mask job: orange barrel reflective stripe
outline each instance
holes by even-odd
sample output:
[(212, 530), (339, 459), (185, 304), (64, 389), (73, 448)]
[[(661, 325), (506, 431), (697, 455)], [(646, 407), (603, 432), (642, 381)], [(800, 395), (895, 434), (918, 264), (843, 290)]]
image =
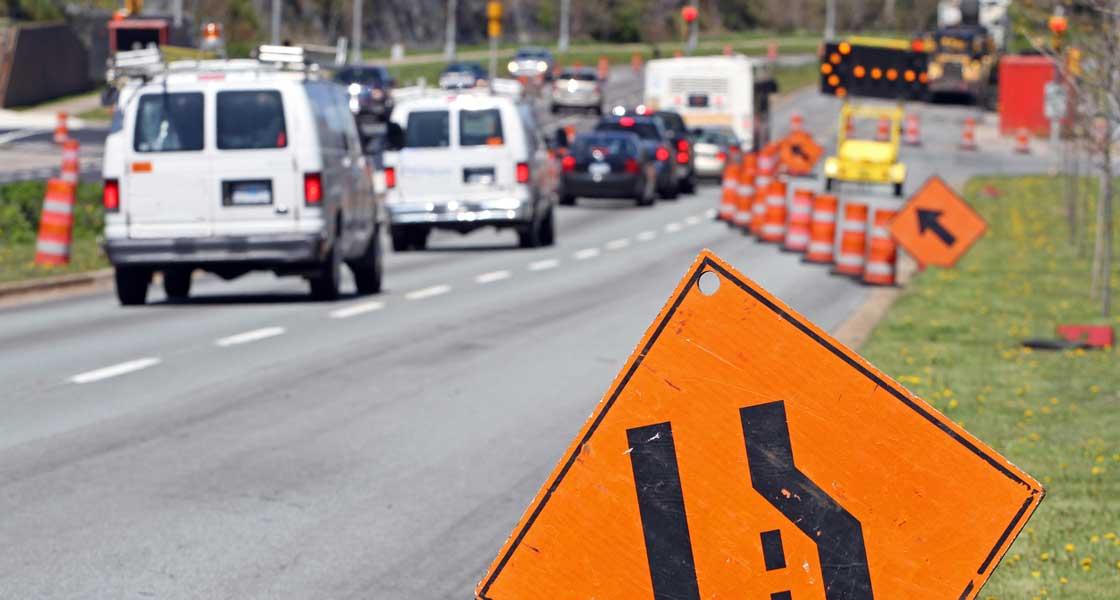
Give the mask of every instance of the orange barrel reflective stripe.
[(877, 126), (876, 141), (888, 141), (890, 138), (890, 132), (891, 122), (889, 118), (885, 117), (881, 117), (878, 122)]
[(47, 184), (40, 220), (40, 224), (36, 248), (35, 263), (42, 265), (64, 265), (69, 264), (73, 217), (74, 185), (60, 179), (50, 179)]
[(964, 123), (960, 145), (960, 149), (965, 150), (977, 150), (977, 144), (975, 136), (975, 121), (973, 117), (967, 117), (964, 122)]
[(873, 224), (869, 239), (867, 259), (863, 275), (863, 282), (872, 285), (894, 285), (895, 281), (897, 250), (895, 242), (888, 229), (890, 221), (895, 217), (897, 210), (875, 210)]
[(53, 142), (60, 144), (69, 139), (68, 126), (68, 113), (61, 111), (57, 113), (57, 122), (53, 137)]
[(751, 209), (750, 232), (758, 236), (765, 221), (766, 203), (766, 195), (772, 182), (775, 180), (779, 157), (776, 144), (769, 144), (758, 153), (756, 161), (756, 172), (754, 184), (755, 193), (751, 201)]
[(789, 220), (783, 246), (785, 250), (804, 252), (807, 248), (809, 243), (811, 215), (813, 202), (813, 192), (808, 189), (800, 188), (794, 190), (790, 201), (789, 212)]
[(903, 142), (910, 146), (921, 146), (920, 126), (919, 115), (911, 113), (906, 116)]
[(838, 255), (836, 259), (835, 273), (858, 277), (862, 274), (865, 258), (868, 205), (859, 203), (846, 203), (844, 207), (844, 218), (841, 224), (841, 235)]
[(1029, 135), (1028, 131), (1023, 127), (1016, 132), (1016, 139), (1015, 152), (1021, 154), (1030, 154), (1031, 150), (1030, 148)]
[(764, 242), (781, 243), (785, 236), (787, 212), (786, 205), (786, 183), (776, 179), (770, 183), (767, 189), (765, 201), (765, 219), (760, 230), (759, 239)]
[(836, 196), (829, 194), (821, 194), (814, 197), (810, 226), (810, 237), (805, 256), (807, 262), (822, 264), (831, 264), (834, 260), (834, 244), (838, 203)]
[(752, 153), (747, 153), (744, 157), (739, 172), (737, 195), (738, 201), (734, 215), (734, 225), (749, 232), (752, 219), (752, 205), (755, 193), (756, 156)]
[(725, 167), (723, 176), (721, 201), (718, 214), (719, 219), (732, 224), (735, 213), (738, 203), (738, 176), (740, 168), (739, 164), (730, 162)]
[(79, 142), (74, 139), (68, 139), (63, 142), (61, 172), (61, 179), (65, 181), (76, 185), (78, 182), (80, 168), (78, 155), (79, 147)]

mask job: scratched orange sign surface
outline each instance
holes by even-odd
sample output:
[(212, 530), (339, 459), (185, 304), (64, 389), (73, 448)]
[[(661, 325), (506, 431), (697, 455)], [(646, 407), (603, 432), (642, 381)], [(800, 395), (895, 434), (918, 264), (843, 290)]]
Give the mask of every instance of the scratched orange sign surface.
[(1043, 497), (1039, 483), (713, 255), (701, 254), (522, 518), (476, 590), (478, 598), (497, 600), (528, 599), (681, 600), (718, 599), (824, 600), (973, 599)]

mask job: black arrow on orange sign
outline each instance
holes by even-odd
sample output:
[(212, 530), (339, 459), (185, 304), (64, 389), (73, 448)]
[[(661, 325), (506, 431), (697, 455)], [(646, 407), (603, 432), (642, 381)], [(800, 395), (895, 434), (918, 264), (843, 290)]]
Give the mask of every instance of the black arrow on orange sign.
[(924, 233), (929, 229), (944, 243), (948, 246), (952, 246), (956, 240), (955, 236), (948, 231), (940, 222), (941, 211), (936, 210), (918, 209), (919, 233)]

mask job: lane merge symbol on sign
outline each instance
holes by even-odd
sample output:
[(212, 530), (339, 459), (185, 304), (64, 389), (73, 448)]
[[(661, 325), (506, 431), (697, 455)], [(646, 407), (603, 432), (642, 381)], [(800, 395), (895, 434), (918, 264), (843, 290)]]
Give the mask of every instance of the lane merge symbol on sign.
[(1045, 491), (1034, 479), (708, 251), (701, 254), (530, 505), (475, 591), (482, 600), (538, 598), (623, 598), (629, 600), (769, 599), (774, 600), (974, 599), (1042, 499)]
[(986, 231), (986, 222), (939, 177), (934, 176), (927, 180), (892, 221), (889, 228), (894, 239), (921, 264), (945, 267), (952, 267)]

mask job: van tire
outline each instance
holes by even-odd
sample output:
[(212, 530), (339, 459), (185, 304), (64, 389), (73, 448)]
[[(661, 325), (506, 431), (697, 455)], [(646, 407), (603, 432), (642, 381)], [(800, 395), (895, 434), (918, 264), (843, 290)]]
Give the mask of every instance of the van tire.
[(332, 301), (338, 299), (341, 276), (341, 257), (336, 243), (331, 246), (328, 255), (320, 266), (319, 273), (309, 279), (311, 294), (314, 299), (324, 301)]
[(674, 182), (658, 191), (661, 198), (669, 200), (674, 200), (678, 198), (679, 194), (679, 190), (678, 183)]
[(382, 288), (383, 261), (383, 253), (381, 249), (380, 234), (380, 229), (376, 227), (366, 250), (361, 257), (347, 263), (354, 277), (356, 287), (359, 295), (379, 294)]
[(427, 246), (428, 236), (430, 232), (428, 228), (423, 226), (393, 226), (390, 230), (390, 235), (394, 252), (403, 252), (411, 250), (424, 250)]
[(145, 304), (149, 286), (152, 278), (152, 271), (146, 268), (120, 266), (115, 268), (114, 276), (116, 292), (121, 305), (128, 306)]
[(540, 236), (540, 246), (552, 246), (555, 242), (555, 231), (554, 214), (553, 210), (549, 208), (540, 226), (541, 233)]
[(682, 181), (680, 185), (680, 192), (686, 194), (694, 194), (696, 191), (696, 179), (695, 174), (690, 174), (687, 178)]
[(164, 292), (169, 299), (174, 300), (183, 300), (189, 297), (192, 280), (192, 269), (177, 268), (164, 270), (162, 274)]
[(576, 197), (572, 195), (564, 194), (560, 194), (558, 201), (560, 205), (565, 206), (574, 206), (576, 203)]

